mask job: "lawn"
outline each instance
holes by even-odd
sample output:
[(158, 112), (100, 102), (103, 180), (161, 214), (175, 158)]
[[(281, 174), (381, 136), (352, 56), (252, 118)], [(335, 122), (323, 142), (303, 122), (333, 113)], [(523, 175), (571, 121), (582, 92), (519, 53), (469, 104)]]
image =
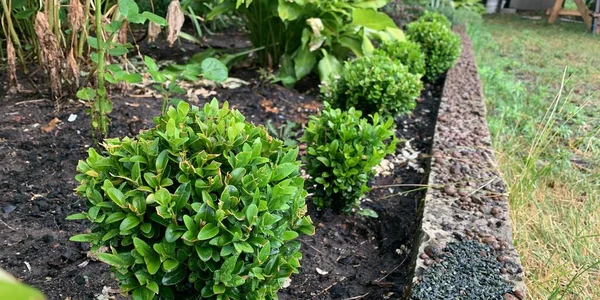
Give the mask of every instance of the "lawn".
[(531, 20), (513, 16), (494, 16), (485, 19), (483, 24), (472, 24), (469, 29), (474, 45), (488, 108), (488, 122), (502, 173), (510, 188), (510, 201), (515, 243), (526, 271), (526, 281), (531, 299), (598, 299), (600, 295), (600, 175), (600, 102), (598, 91), (600, 87), (600, 53), (598, 49), (600, 38), (587, 33), (582, 24), (559, 22), (551, 26), (544, 20)]

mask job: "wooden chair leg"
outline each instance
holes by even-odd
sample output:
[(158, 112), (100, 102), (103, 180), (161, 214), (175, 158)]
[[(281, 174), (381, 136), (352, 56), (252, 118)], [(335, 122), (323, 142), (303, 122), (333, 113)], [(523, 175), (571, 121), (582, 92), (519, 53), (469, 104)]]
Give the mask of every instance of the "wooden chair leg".
[(591, 29), (592, 23), (592, 19), (590, 15), (590, 12), (587, 6), (584, 2), (583, 0), (574, 0), (582, 17), (585, 24), (589, 31)]
[(562, 5), (563, 5), (565, 0), (555, 0), (553, 7), (548, 20), (549, 23), (554, 23), (558, 17), (560, 12), (562, 9)]

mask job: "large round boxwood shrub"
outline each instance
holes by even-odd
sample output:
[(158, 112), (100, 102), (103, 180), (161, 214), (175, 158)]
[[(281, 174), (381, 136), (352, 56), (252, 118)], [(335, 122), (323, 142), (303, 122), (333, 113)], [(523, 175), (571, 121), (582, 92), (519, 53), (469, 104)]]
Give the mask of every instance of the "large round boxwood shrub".
[(421, 49), (419, 44), (408, 40), (402, 41), (392, 41), (382, 44), (375, 52), (376, 55), (380, 55), (387, 56), (400, 63), (408, 67), (409, 72), (416, 75), (423, 76), (425, 73), (425, 56)]
[(394, 116), (411, 112), (416, 106), (415, 100), (419, 96), (423, 86), (418, 75), (410, 73), (408, 68), (386, 56), (373, 54), (375, 55), (361, 57), (345, 63), (340, 77), (321, 87), (322, 100), (329, 102), (333, 107), (345, 110), (352, 108), (362, 111), (365, 115), (379, 113), (384, 116)]
[(426, 74), (425, 75), (426, 79), (432, 82), (445, 72), (452, 67), (460, 55), (462, 46), (460, 37), (444, 24), (438, 21), (429, 21), (426, 19), (420, 19), (415, 22), (408, 24), (407, 29), (408, 38), (416, 43), (420, 44), (421, 48), (425, 55)]
[(97, 255), (99, 259), (111, 265), (122, 289), (131, 293), (134, 299), (277, 299), (276, 294), (286, 279), (300, 267), (300, 243), (294, 240), (302, 233), (311, 235), (314, 231), (310, 218), (306, 216), (304, 181), (299, 175), (298, 149), (282, 148), (282, 142), (269, 136), (265, 128), (247, 123), (239, 110), (229, 110), (226, 101), (222, 108), (214, 100), (200, 109), (181, 102), (158, 119), (156, 127), (140, 134), (135, 138), (109, 139), (104, 142), (102, 155), (90, 148), (88, 159), (79, 162), (77, 179), (81, 184), (76, 191), (87, 199), (88, 212), (72, 215), (68, 219), (86, 219), (92, 223), (91, 232), (72, 237), (73, 241), (90, 242), (95, 249), (107, 245), (111, 251)]
[(425, 12), (419, 19), (420, 21), (425, 22), (438, 22), (445, 26), (445, 27), (449, 28), (453, 27), (451, 22), (447, 17), (442, 14), (435, 12), (429, 11), (425, 11)]

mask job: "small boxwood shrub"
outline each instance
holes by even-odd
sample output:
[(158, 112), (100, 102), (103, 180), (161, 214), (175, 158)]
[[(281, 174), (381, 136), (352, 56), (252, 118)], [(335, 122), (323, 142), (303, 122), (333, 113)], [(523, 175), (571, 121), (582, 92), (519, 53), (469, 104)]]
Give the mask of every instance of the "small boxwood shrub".
[(140, 134), (136, 138), (110, 139), (105, 141), (103, 155), (90, 148), (88, 159), (79, 162), (77, 180), (82, 184), (75, 190), (87, 199), (88, 212), (72, 215), (68, 219), (86, 219), (92, 222), (91, 233), (73, 236), (72, 241), (91, 242), (94, 247), (109, 246), (111, 252), (98, 254), (99, 259), (111, 265), (123, 290), (132, 293), (133, 299), (196, 299), (200, 297), (214, 299), (277, 299), (276, 292), (291, 274), (299, 271), (301, 257), (300, 244), (295, 239), (301, 233), (312, 234), (314, 230), (310, 218), (306, 216), (304, 180), (299, 174), (298, 149), (284, 148), (281, 141), (271, 138), (264, 127), (258, 127), (246, 122), (238, 110), (229, 110), (226, 102), (222, 107), (214, 100), (201, 109), (182, 102), (157, 119), (157, 127)]
[(452, 25), (451, 21), (444, 15), (440, 13), (431, 11), (425, 11), (425, 12), (418, 20), (422, 21), (423, 22), (438, 22), (450, 29)]
[(416, 75), (423, 76), (425, 73), (425, 56), (422, 51), (419, 44), (408, 40), (402, 41), (393, 41), (382, 44), (380, 48), (375, 51), (375, 55), (380, 55), (387, 56), (400, 63), (408, 67), (409, 72)]
[(452, 67), (460, 55), (462, 46), (460, 37), (449, 28), (440, 22), (429, 22), (424, 19), (419, 19), (418, 21), (408, 24), (407, 33), (409, 39), (419, 44), (425, 55), (426, 72), (425, 76), (428, 81), (433, 82), (442, 74)]
[(352, 108), (347, 111), (331, 108), (330, 104), (326, 102), (320, 116), (312, 116), (301, 140), (307, 144), (307, 153), (305, 157), (306, 171), (312, 177), (308, 182), (308, 188), (313, 194), (312, 199), (317, 208), (331, 207), (336, 212), (350, 212), (360, 204), (359, 199), (368, 191), (367, 182), (374, 174), (373, 168), (388, 154), (394, 153), (397, 141), (393, 128), (393, 118), (381, 119), (378, 114), (374, 114), (371, 121), (362, 117), (362, 113)]
[(423, 86), (418, 75), (410, 73), (407, 67), (394, 61), (389, 57), (381, 55), (372, 55), (358, 58), (345, 64), (339, 78), (333, 80), (327, 84), (322, 85), (321, 91), (323, 100), (331, 103), (332, 107), (348, 110), (353, 107), (357, 110), (362, 111), (365, 115), (377, 113), (387, 116), (393, 116), (411, 112), (416, 106), (415, 99), (419, 96)]

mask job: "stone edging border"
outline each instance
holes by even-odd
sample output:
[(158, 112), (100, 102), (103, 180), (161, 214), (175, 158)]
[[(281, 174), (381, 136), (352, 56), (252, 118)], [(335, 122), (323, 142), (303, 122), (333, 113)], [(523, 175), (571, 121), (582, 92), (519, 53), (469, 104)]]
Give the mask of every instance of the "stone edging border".
[(503, 295), (504, 299), (524, 299), (526, 290), (523, 280), (524, 273), (517, 253), (513, 245), (507, 189), (498, 170), (486, 121), (486, 108), (471, 42), (463, 27), (454, 30), (462, 36), (463, 51), (455, 66), (448, 72), (444, 86), (435, 129), (427, 193), (422, 207), (423, 217), (420, 232), (416, 238), (414, 251), (416, 258), (413, 283), (418, 284), (424, 281), (424, 270), (440, 261), (439, 255), (448, 244), (469, 240), (473, 240), (489, 245), (490, 252), (502, 266), (497, 271), (512, 288), (512, 292)]

